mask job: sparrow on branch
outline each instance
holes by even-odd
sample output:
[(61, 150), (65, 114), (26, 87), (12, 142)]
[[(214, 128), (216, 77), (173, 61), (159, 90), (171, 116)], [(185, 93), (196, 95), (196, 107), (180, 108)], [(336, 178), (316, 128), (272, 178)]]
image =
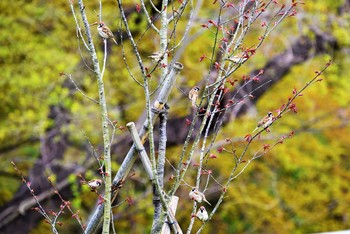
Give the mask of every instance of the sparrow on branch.
[(200, 203), (204, 201), (210, 205), (211, 205), (206, 199), (204, 194), (201, 192), (197, 190), (199, 189), (195, 188), (192, 188), (189, 194), (190, 199), (195, 201), (199, 203)]
[(261, 127), (264, 128), (268, 127), (274, 120), (274, 116), (272, 112), (268, 112), (268, 113), (263, 119), (259, 121), (257, 126), (254, 130), (253, 133)]
[(165, 53), (161, 51), (157, 51), (153, 53), (151, 53), (153, 54), (147, 57), (151, 58), (152, 63), (155, 63), (156, 64), (164, 58)]
[(100, 36), (105, 39), (112, 38), (112, 39), (115, 43), (116, 44), (118, 45), (118, 43), (117, 43), (111, 30), (106, 26), (104, 22), (99, 22), (101, 23), (98, 23), (97, 29)]
[(188, 96), (191, 101), (192, 105), (192, 107), (196, 107), (196, 103), (198, 98), (199, 93), (198, 93), (200, 89), (198, 86), (193, 87), (189, 92), (189, 95)]
[(239, 64), (241, 64), (245, 62), (249, 57), (247, 54), (248, 53), (243, 52), (239, 54), (232, 57), (225, 59), (227, 60), (234, 63)]
[(90, 187), (92, 191), (96, 189), (102, 185), (102, 180), (98, 179), (92, 179), (94, 180), (86, 181), (82, 181), (81, 184), (86, 184)]
[(198, 210), (196, 214), (196, 216), (199, 220), (203, 222), (207, 221), (209, 217), (208, 218), (208, 214), (204, 206), (201, 206)]

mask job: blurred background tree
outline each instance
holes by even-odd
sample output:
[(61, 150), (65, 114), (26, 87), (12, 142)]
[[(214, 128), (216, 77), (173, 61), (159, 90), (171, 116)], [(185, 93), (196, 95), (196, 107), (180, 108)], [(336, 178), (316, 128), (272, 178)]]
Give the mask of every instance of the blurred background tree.
[[(299, 7), (296, 16), (284, 21), (271, 35), (255, 56), (234, 74), (234, 78), (240, 80), (252, 71), (262, 69), (273, 72), (264, 75), (276, 78), (273, 83), (261, 91), (226, 123), (219, 137), (216, 149), (226, 144), (225, 139), (229, 137), (237, 148), (244, 145), (244, 136), (254, 128), (258, 119), (269, 111), (277, 110), (294, 89), (301, 88), (329, 58), (334, 61), (323, 77), (323, 81), (307, 90), (297, 102), (298, 113), (288, 115), (271, 127), (271, 133), (262, 136), (250, 150), (252, 154), (263, 144), (270, 144), (277, 138), (295, 130), (295, 136), (249, 166), (243, 175), (233, 183), (217, 215), (213, 217), (204, 232), (227, 233), (300, 233), (329, 231), (349, 229), (350, 202), (349, 117), (350, 86), (347, 67), (350, 63), (350, 4), (348, 0), (328, 1), (316, 0)], [(76, 36), (75, 24), (67, 1), (58, 0), (53, 2), (33, 1), (1, 1), (0, 34), (1, 93), (0, 120), (0, 207), (0, 232), (9, 233), (19, 228), (25, 233), (47, 233), (50, 228), (35, 211), (30, 210), (25, 206), (31, 199), (31, 195), (22, 184), (9, 161), (14, 161), (36, 187), (37, 194), (51, 189), (46, 179), (50, 175), (56, 182), (62, 182), (61, 192), (79, 213), (83, 220), (87, 220), (97, 196), (88, 189), (80, 186), (76, 174), (81, 173), (88, 179), (98, 176), (98, 166), (94, 164), (90, 143), (94, 146), (97, 155), (101, 155), (101, 133), (99, 107), (81, 95), (67, 77), (59, 74), (63, 72), (72, 74), (77, 85), (91, 98), (98, 100), (95, 78), (90, 74), (81, 71), (92, 64)], [(211, 55), (212, 37), (200, 26), (215, 16), (216, 5), (206, 1), (200, 10), (192, 37), (179, 60), (185, 67), (169, 102), (170, 108), (168, 140), (172, 147), (167, 150), (168, 160), (174, 164), (182, 149), (177, 130), (185, 125), (184, 119), (188, 116), (189, 108), (186, 92), (195, 85), (201, 84), (203, 76), (207, 74), (208, 61), (198, 62), (203, 54)], [(118, 122), (121, 127), (130, 121), (142, 120), (140, 113), (144, 104), (142, 87), (135, 86), (121, 60), (122, 53), (126, 54), (131, 71), (135, 70), (137, 63), (130, 55), (133, 48), (126, 42), (123, 53), (120, 46), (110, 45), (105, 82), (110, 119)], [(134, 175), (121, 191), (117, 202), (124, 202), (114, 210), (120, 233), (134, 233), (149, 232), (153, 215), (152, 194), (140, 162), (133, 169)], [(131, 29), (144, 42), (137, 44), (144, 59), (158, 49), (159, 43), (153, 36), (151, 30), (144, 31), (147, 26), (146, 18), (135, 10), (136, 1), (129, 0), (124, 3)], [(131, 143), (128, 135), (120, 129), (112, 149), (113, 169), (117, 169)], [(213, 152), (218, 157), (208, 163), (218, 178), (228, 176), (232, 154)], [(103, 19), (114, 32), (120, 27), (116, 2), (103, 1)], [(64, 233), (72, 233), (81, 230), (77, 223), (70, 215), (60, 217), (64, 224), (60, 229)], [(186, 226), (191, 216), (191, 202), (182, 206), (177, 215), (180, 223)], [(90, 18), (97, 20), (98, 3), (86, 1), (86, 8)], [(52, 193), (43, 199), (48, 208), (57, 209), (59, 201)], [(100, 58), (103, 56), (103, 46), (96, 29), (92, 29)], [(258, 35), (258, 26), (247, 39), (247, 45), (252, 44)], [(188, 188), (179, 188), (178, 197), (188, 197)], [(153, 73), (151, 87), (156, 88), (158, 73)], [(206, 196), (210, 200), (215, 200), (219, 194), (214, 191)], [(188, 177), (195, 174), (196, 168), (189, 170)], [(180, 27), (185, 28), (185, 21), (179, 21)], [(165, 178), (171, 178), (171, 173), (169, 169)], [(162, 1), (153, 1), (158, 5)]]

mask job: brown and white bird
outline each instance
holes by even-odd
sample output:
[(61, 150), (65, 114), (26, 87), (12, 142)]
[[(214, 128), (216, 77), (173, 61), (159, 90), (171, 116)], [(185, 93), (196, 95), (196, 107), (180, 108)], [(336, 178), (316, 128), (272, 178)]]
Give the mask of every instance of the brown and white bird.
[(227, 58), (227, 60), (237, 64), (241, 64), (245, 62), (248, 58), (247, 54), (244, 52), (243, 52), (239, 54), (229, 58)]
[(102, 184), (102, 180), (98, 179), (92, 179), (94, 180), (87, 181), (83, 181), (80, 183), (85, 184), (86, 184), (90, 187), (92, 191), (101, 186)]
[(192, 188), (189, 194), (190, 199), (195, 201), (199, 203), (200, 203), (204, 201), (210, 205), (211, 207), (211, 204), (206, 200), (205, 195), (196, 188)]
[(268, 127), (273, 121), (274, 120), (274, 116), (272, 112), (268, 112), (268, 114), (260, 121), (259, 121), (257, 126), (254, 130), (253, 133), (261, 127), (264, 128)]
[(118, 44), (114, 38), (114, 36), (111, 30), (106, 26), (104, 22), (99, 22), (101, 23), (98, 23), (97, 29), (100, 36), (105, 39), (112, 38), (113, 41), (118, 45)]
[(196, 107), (196, 103), (198, 98), (200, 88), (197, 86), (193, 87), (189, 92), (189, 95), (188, 96), (191, 101), (192, 105), (192, 107)]
[(203, 222), (207, 221), (209, 217), (208, 218), (208, 214), (204, 206), (201, 206), (198, 210), (196, 214), (196, 216), (199, 220)]
[(165, 53), (161, 51), (157, 51), (153, 53), (151, 53), (153, 54), (147, 57), (151, 58), (152, 63), (156, 63), (155, 64), (157, 63), (164, 58)]

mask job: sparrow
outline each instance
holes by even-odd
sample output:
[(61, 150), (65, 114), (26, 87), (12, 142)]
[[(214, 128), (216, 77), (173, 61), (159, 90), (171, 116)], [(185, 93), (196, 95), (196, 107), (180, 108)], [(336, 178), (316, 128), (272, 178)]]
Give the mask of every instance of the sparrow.
[(198, 94), (199, 96), (198, 91), (201, 89), (197, 86), (196, 86), (192, 88), (189, 92), (188, 96), (192, 103), (192, 107), (196, 107), (196, 103), (198, 98)]
[(268, 113), (263, 119), (259, 121), (257, 127), (254, 129), (253, 134), (258, 128), (262, 127), (265, 128), (269, 126), (273, 121), (274, 120), (274, 116), (272, 112), (268, 112)]
[(113, 41), (118, 45), (118, 44), (114, 38), (114, 36), (111, 30), (106, 26), (104, 22), (99, 22), (101, 23), (98, 23), (97, 29), (100, 36), (105, 39), (112, 38)]
[(237, 64), (241, 64), (245, 62), (248, 58), (248, 57), (245, 52), (243, 52), (230, 58), (225, 59), (229, 61), (230, 61)]
[(203, 222), (207, 221), (209, 217), (208, 218), (208, 214), (204, 206), (201, 206), (198, 210), (196, 214), (196, 216), (199, 220)]
[(196, 188), (192, 188), (189, 194), (189, 195), (192, 201), (193, 200), (199, 203), (200, 203), (204, 201), (210, 205), (211, 207), (211, 204), (206, 200), (205, 195)]
[(161, 51), (157, 51), (153, 53), (151, 53), (153, 54), (147, 57), (151, 58), (152, 63), (156, 63), (155, 64), (157, 63), (164, 58), (165, 53), (164, 53)]
[(102, 184), (102, 180), (98, 179), (92, 179), (94, 180), (87, 181), (83, 181), (80, 183), (85, 184), (86, 184), (90, 187), (92, 191), (101, 186)]

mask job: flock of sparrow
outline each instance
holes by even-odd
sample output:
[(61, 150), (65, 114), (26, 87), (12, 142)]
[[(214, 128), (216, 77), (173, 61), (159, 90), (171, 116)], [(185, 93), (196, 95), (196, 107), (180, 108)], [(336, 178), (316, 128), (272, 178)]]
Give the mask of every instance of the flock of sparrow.
[[(189, 194), (190, 199), (197, 202), (198, 203), (202, 203), (203, 201), (211, 205), (206, 199), (204, 194), (201, 192), (196, 188), (192, 188)], [(98, 179), (92, 179), (94, 180), (87, 181), (83, 181), (80, 183), (88, 185), (90, 187), (91, 191), (94, 191), (102, 185), (102, 180)], [(207, 212), (204, 206), (201, 206), (195, 216), (196, 217), (203, 222), (207, 221), (209, 217)]]
[[(102, 22), (99, 22), (97, 28), (98, 32), (101, 37), (105, 39), (111, 38), (117, 45), (117, 43), (111, 30)], [(256, 129), (254, 129), (253, 133), (260, 128), (264, 129), (271, 125), (274, 120), (274, 116), (272, 112), (268, 112), (268, 114), (258, 122)], [(204, 194), (196, 188), (192, 188), (189, 194), (190, 199), (199, 203), (205, 202), (211, 205), (206, 199)], [(191, 102), (193, 108), (197, 107), (197, 103), (200, 87), (196, 86), (189, 91), (188, 97)], [(203, 222), (207, 221), (209, 217), (207, 212), (204, 206), (200, 206), (195, 216), (196, 217)], [(94, 179), (89, 181), (83, 181), (82, 184), (86, 184), (91, 188), (92, 192), (102, 185), (102, 180), (98, 179)], [(239, 56), (233, 56), (232, 61), (236, 63), (240, 63), (245, 62), (246, 58)], [(158, 53), (155, 55), (149, 56), (154, 60), (159, 61), (162, 55)], [(157, 56), (157, 58), (154, 57)]]

